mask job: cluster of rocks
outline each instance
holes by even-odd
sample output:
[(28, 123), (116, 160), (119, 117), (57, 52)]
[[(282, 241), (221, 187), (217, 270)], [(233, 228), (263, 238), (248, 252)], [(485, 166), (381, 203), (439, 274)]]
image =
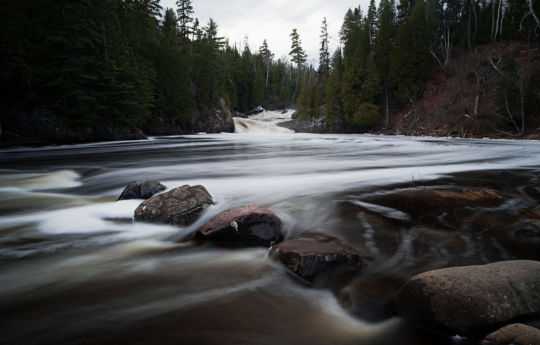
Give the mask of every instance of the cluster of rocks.
[[(372, 261), (370, 253), (364, 248), (350, 245), (340, 239), (320, 233), (304, 233), (300, 237), (284, 241), (282, 221), (270, 210), (258, 205), (248, 205), (228, 209), (217, 214), (197, 229), (195, 237), (199, 240), (229, 247), (250, 246), (270, 247), (269, 255), (280, 263), (295, 277), (308, 284), (333, 290), (343, 305), (356, 310), (355, 314), (375, 320), (397, 315), (409, 322), (438, 333), (484, 338), (487, 344), (540, 344), (540, 330), (517, 322), (540, 320), (540, 262), (531, 260), (502, 261), (488, 264), (446, 268), (427, 271), (408, 279), (401, 280), (393, 276), (362, 275), (357, 273)], [(212, 197), (203, 186), (182, 186), (160, 194), (166, 188), (157, 181), (147, 181), (142, 183), (134, 182), (127, 186), (119, 199), (134, 198), (146, 199), (135, 211), (134, 219), (138, 221), (186, 226), (193, 224), (213, 201)], [(381, 205), (405, 210), (414, 218), (423, 218), (428, 221), (437, 215), (428, 213), (433, 207), (425, 207), (423, 213), (410, 205), (429, 204), (437, 205), (435, 210), (449, 213), (453, 210), (465, 207), (471, 202), (485, 206), (496, 206), (503, 202), (501, 195), (491, 189), (467, 189), (462, 191), (440, 190), (416, 190), (391, 195), (379, 200)], [(530, 230), (522, 235), (530, 236)]]

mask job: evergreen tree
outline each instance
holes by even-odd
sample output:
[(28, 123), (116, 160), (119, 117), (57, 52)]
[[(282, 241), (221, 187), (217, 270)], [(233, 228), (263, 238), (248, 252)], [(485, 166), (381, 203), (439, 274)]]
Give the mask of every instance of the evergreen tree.
[(410, 16), (415, 5), (415, 0), (399, 0), (399, 2), (397, 6), (397, 24), (400, 25), (406, 23)]
[(333, 124), (338, 116), (342, 113), (343, 109), (341, 98), (342, 79), (344, 71), (344, 64), (341, 49), (340, 47), (335, 51), (332, 60), (331, 72), (327, 81), (325, 93), (326, 108), (326, 121), (331, 124)]
[(301, 69), (302, 65), (306, 62), (307, 57), (301, 45), (301, 40), (296, 28), (295, 27), (290, 35), (291, 39), (291, 50), (289, 54), (292, 57), (291, 61), (297, 65), (298, 69)]
[(318, 70), (319, 78), (324, 82), (328, 76), (330, 71), (330, 63), (329, 44), (329, 40), (328, 25), (326, 17), (324, 17), (321, 27), (320, 42), (319, 68)]
[(262, 58), (265, 68), (265, 87), (268, 87), (270, 71), (270, 68), (274, 55), (269, 49), (268, 44), (266, 38), (259, 50), (259, 54)]
[(393, 0), (381, 0), (377, 14), (377, 28), (373, 46), (375, 62), (379, 75), (382, 87), (384, 91), (384, 95), (386, 127), (388, 127), (389, 115), (389, 91), (390, 85), (389, 72), (393, 47), (393, 40), (395, 32), (395, 19), (394, 4)]
[(367, 17), (367, 22), (369, 34), (369, 38), (370, 46), (373, 47), (374, 40), (376, 31), (377, 21), (377, 9), (375, 4), (375, 0), (370, 0), (370, 4), (368, 8)]
[(180, 29), (180, 33), (184, 38), (188, 38), (191, 31), (190, 23), (193, 23), (193, 16), (192, 18), (194, 12), (191, 0), (176, 0), (177, 9), (177, 13), (178, 21)]
[(186, 52), (181, 49), (181, 36), (177, 26), (177, 19), (175, 13), (172, 9), (166, 9), (161, 29), (160, 46), (158, 53), (159, 58), (157, 64), (158, 77), (157, 79), (155, 113), (178, 122), (186, 127), (191, 121), (194, 108), (192, 90), (187, 61), (188, 59)]
[(417, 99), (422, 93), (424, 89), (424, 81), (426, 72), (428, 65), (428, 50), (427, 46), (425, 12), (424, 4), (420, 2), (414, 8), (409, 20), (403, 25), (398, 28), (395, 37), (395, 43), (392, 55), (389, 74), (392, 84), (396, 90), (396, 94), (400, 99), (405, 100), (414, 105)]

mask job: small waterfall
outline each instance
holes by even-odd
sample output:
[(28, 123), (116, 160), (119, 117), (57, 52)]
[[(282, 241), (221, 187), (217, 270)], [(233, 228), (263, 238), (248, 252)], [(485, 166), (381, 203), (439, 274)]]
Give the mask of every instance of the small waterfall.
[(235, 129), (236, 133), (278, 134), (295, 133), (293, 131), (283, 127), (279, 127), (277, 124), (281, 122), (290, 120), (293, 112), (291, 109), (284, 113), (280, 111), (266, 111), (266, 110), (259, 114), (251, 116), (247, 118), (234, 117)]

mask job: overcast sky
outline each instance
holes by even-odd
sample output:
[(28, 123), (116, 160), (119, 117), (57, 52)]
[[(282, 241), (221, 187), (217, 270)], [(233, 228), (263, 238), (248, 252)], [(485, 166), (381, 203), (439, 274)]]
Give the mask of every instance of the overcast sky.
[[(290, 34), (293, 28), (297, 28), (304, 48), (308, 55), (308, 63), (318, 64), (318, 56), (320, 28), (323, 17), (327, 17), (331, 39), (331, 55), (339, 43), (339, 37), (338, 33), (347, 9), (357, 7), (359, 4), (365, 13), (370, 0), (211, 0), (192, 0), (195, 15), (204, 27), (211, 17), (219, 25), (219, 34), (229, 39), (231, 45), (236, 42), (240, 46), (247, 34), (251, 51), (258, 50), (265, 38), (268, 42), (269, 47), (275, 54), (275, 58), (289, 57), (290, 45)], [(161, 0), (161, 6), (176, 9), (176, 0)]]

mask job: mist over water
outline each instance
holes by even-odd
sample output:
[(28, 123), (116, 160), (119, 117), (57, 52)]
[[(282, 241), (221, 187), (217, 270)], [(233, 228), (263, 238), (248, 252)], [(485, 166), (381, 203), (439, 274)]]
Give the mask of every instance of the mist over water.
[[(487, 171), (519, 171), (538, 183), (540, 167), (540, 142), (530, 141), (394, 137), (359, 135), (329, 135), (295, 134), (274, 124), (290, 117), (291, 113), (266, 112), (248, 119), (235, 118), (237, 133), (227, 134), (157, 137), (148, 140), (0, 150), (0, 309), (3, 315), (0, 330), (2, 344), (120, 344), (124, 343), (239, 344), (393, 344), (399, 339), (402, 344), (431, 343), (425, 335), (410, 331), (396, 318), (373, 323), (348, 314), (329, 291), (311, 288), (297, 283), (282, 267), (268, 258), (266, 249), (231, 250), (173, 242), (193, 231), (218, 212), (231, 207), (256, 203), (271, 209), (282, 219), (286, 238), (293, 238), (307, 231), (318, 231), (361, 243), (370, 249), (375, 259), (367, 274), (379, 271), (401, 271), (405, 275), (415, 274), (434, 252), (419, 252), (411, 246), (416, 235), (408, 229), (380, 229), (364, 217), (340, 213), (343, 204), (363, 207), (391, 219), (408, 220), (409, 214), (365, 201), (367, 197), (446, 178), (453, 184), (460, 185), (459, 176)], [(185, 184), (203, 184), (216, 201), (192, 227), (176, 227), (132, 222), (133, 213), (141, 200), (115, 201), (128, 182), (159, 179), (169, 190)], [(493, 243), (489, 252), (482, 248), (492, 239), (457, 232), (465, 248), (455, 253), (443, 250), (437, 254), (448, 258), (478, 262), (512, 258), (513, 254)], [(525, 207), (516, 199), (502, 204), (501, 209)]]

